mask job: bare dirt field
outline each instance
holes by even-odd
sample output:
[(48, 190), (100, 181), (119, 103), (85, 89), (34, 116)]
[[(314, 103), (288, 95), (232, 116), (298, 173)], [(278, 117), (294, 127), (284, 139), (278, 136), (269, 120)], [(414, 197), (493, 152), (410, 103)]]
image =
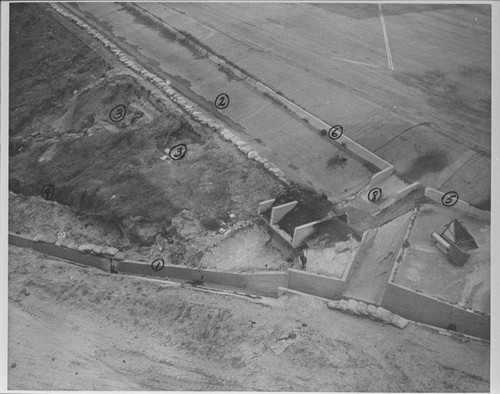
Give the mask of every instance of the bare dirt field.
[(180, 31), (185, 31), (236, 65), (328, 123), (343, 125), (347, 135), (392, 164), (406, 178), (444, 191), (456, 190), (465, 200), (488, 209), (490, 196), (491, 110), (491, 5), (453, 4), (384, 4), (380, 10), (376, 4), (235, 4), (143, 3), (142, 7)]
[(47, 258), (28, 249), (9, 247), (9, 308), (8, 389), (13, 390), (231, 390), (300, 391), (444, 391), (467, 392), (489, 390), (489, 345), (474, 341), (453, 339), (414, 325), (402, 330), (365, 319), (329, 310), (323, 302), (309, 298), (288, 296), (277, 299), (256, 300), (177, 287), (164, 283), (111, 274)]

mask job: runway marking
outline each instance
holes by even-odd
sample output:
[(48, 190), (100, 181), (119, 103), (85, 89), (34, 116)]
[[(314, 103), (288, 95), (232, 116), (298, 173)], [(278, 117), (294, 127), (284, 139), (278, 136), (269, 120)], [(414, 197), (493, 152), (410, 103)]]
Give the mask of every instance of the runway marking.
[(334, 57), (330, 57), (330, 59), (335, 60), (337, 60), (351, 63), (363, 65), (380, 68), (381, 66), (364, 62), (357, 61), (345, 59), (343, 58)]
[(383, 31), (386, 50), (388, 61), (388, 65), (391, 70), (394, 71), (394, 68), (389, 44), (388, 39), (385, 23), (382, 8), (382, 4), (378, 3), (379, 14), (382, 26)]

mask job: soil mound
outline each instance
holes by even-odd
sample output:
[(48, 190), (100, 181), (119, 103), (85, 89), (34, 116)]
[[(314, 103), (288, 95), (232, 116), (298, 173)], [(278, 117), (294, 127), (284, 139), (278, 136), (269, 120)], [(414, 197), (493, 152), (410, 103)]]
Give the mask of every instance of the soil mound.
[[(235, 221), (255, 219), (257, 203), (281, 192), (283, 186), (259, 165), (249, 160), (210, 130), (184, 117), (173, 104), (143, 86), (140, 79), (111, 69), (86, 46), (54, 20), (44, 5), (14, 6), (11, 15), (11, 55), (10, 160), (9, 189), (15, 193), (46, 198), (71, 207), (76, 214), (97, 217), (107, 223), (115, 225), (124, 238), (139, 246), (169, 243), (170, 262), (195, 264), (213, 241), (200, 241), (198, 246), (186, 245), (224, 228), (231, 212)], [(186, 147), (184, 157), (174, 161), (168, 154), (170, 149), (180, 144)], [(53, 193), (42, 192), (51, 184)]]

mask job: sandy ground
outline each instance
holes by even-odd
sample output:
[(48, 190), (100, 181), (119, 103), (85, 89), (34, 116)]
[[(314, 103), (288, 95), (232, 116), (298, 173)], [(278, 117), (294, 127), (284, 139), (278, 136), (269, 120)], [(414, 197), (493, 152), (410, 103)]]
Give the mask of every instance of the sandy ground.
[(350, 236), (348, 240), (335, 243), (334, 247), (329, 247), (322, 249), (309, 249), (305, 250), (305, 255), (307, 258), (306, 271), (317, 274), (329, 276), (341, 279), (347, 266), (353, 259), (359, 247), (359, 242), (351, 236)]
[[(491, 123), (490, 107), (491, 101), (491, 17), (489, 5), (427, 4), (383, 4), (382, 11), (389, 49), (387, 50), (379, 9), (376, 4), (267, 4), (263, 7), (250, 4), (232, 4), (146, 3), (141, 6), (179, 30), (186, 31), (217, 52), (326, 122), (344, 125), (346, 134), (394, 165), (406, 177), (443, 190), (458, 190), (465, 200), (484, 206), (489, 206), (490, 179)], [(392, 64), (389, 68), (389, 51)]]
[(287, 269), (290, 265), (278, 250), (274, 249), (269, 245), (270, 241), (270, 236), (269, 232), (265, 230), (264, 226), (253, 225), (253, 226), (240, 230), (232, 236), (219, 243), (217, 247), (210, 250), (204, 255), (199, 264), (200, 268), (213, 269), (217, 269), (234, 272), (245, 272), (269, 270), (282, 270)]
[(295, 296), (256, 300), (170, 286), (164, 283), (111, 274), (47, 258), (28, 249), (9, 247), (9, 309), (8, 388), (13, 390), (188, 390), (351, 391), (489, 391), (489, 346), (476, 341), (451, 339), (412, 324), (402, 331), (394, 327), (328, 310), (322, 301)]

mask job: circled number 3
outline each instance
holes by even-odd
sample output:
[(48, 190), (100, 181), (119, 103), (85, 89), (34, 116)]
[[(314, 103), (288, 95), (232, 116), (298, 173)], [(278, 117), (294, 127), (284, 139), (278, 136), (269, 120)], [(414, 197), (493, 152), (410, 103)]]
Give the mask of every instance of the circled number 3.
[(171, 148), (169, 152), (169, 157), (173, 160), (179, 160), (183, 158), (186, 154), (187, 150), (187, 148), (185, 144), (178, 144)]

